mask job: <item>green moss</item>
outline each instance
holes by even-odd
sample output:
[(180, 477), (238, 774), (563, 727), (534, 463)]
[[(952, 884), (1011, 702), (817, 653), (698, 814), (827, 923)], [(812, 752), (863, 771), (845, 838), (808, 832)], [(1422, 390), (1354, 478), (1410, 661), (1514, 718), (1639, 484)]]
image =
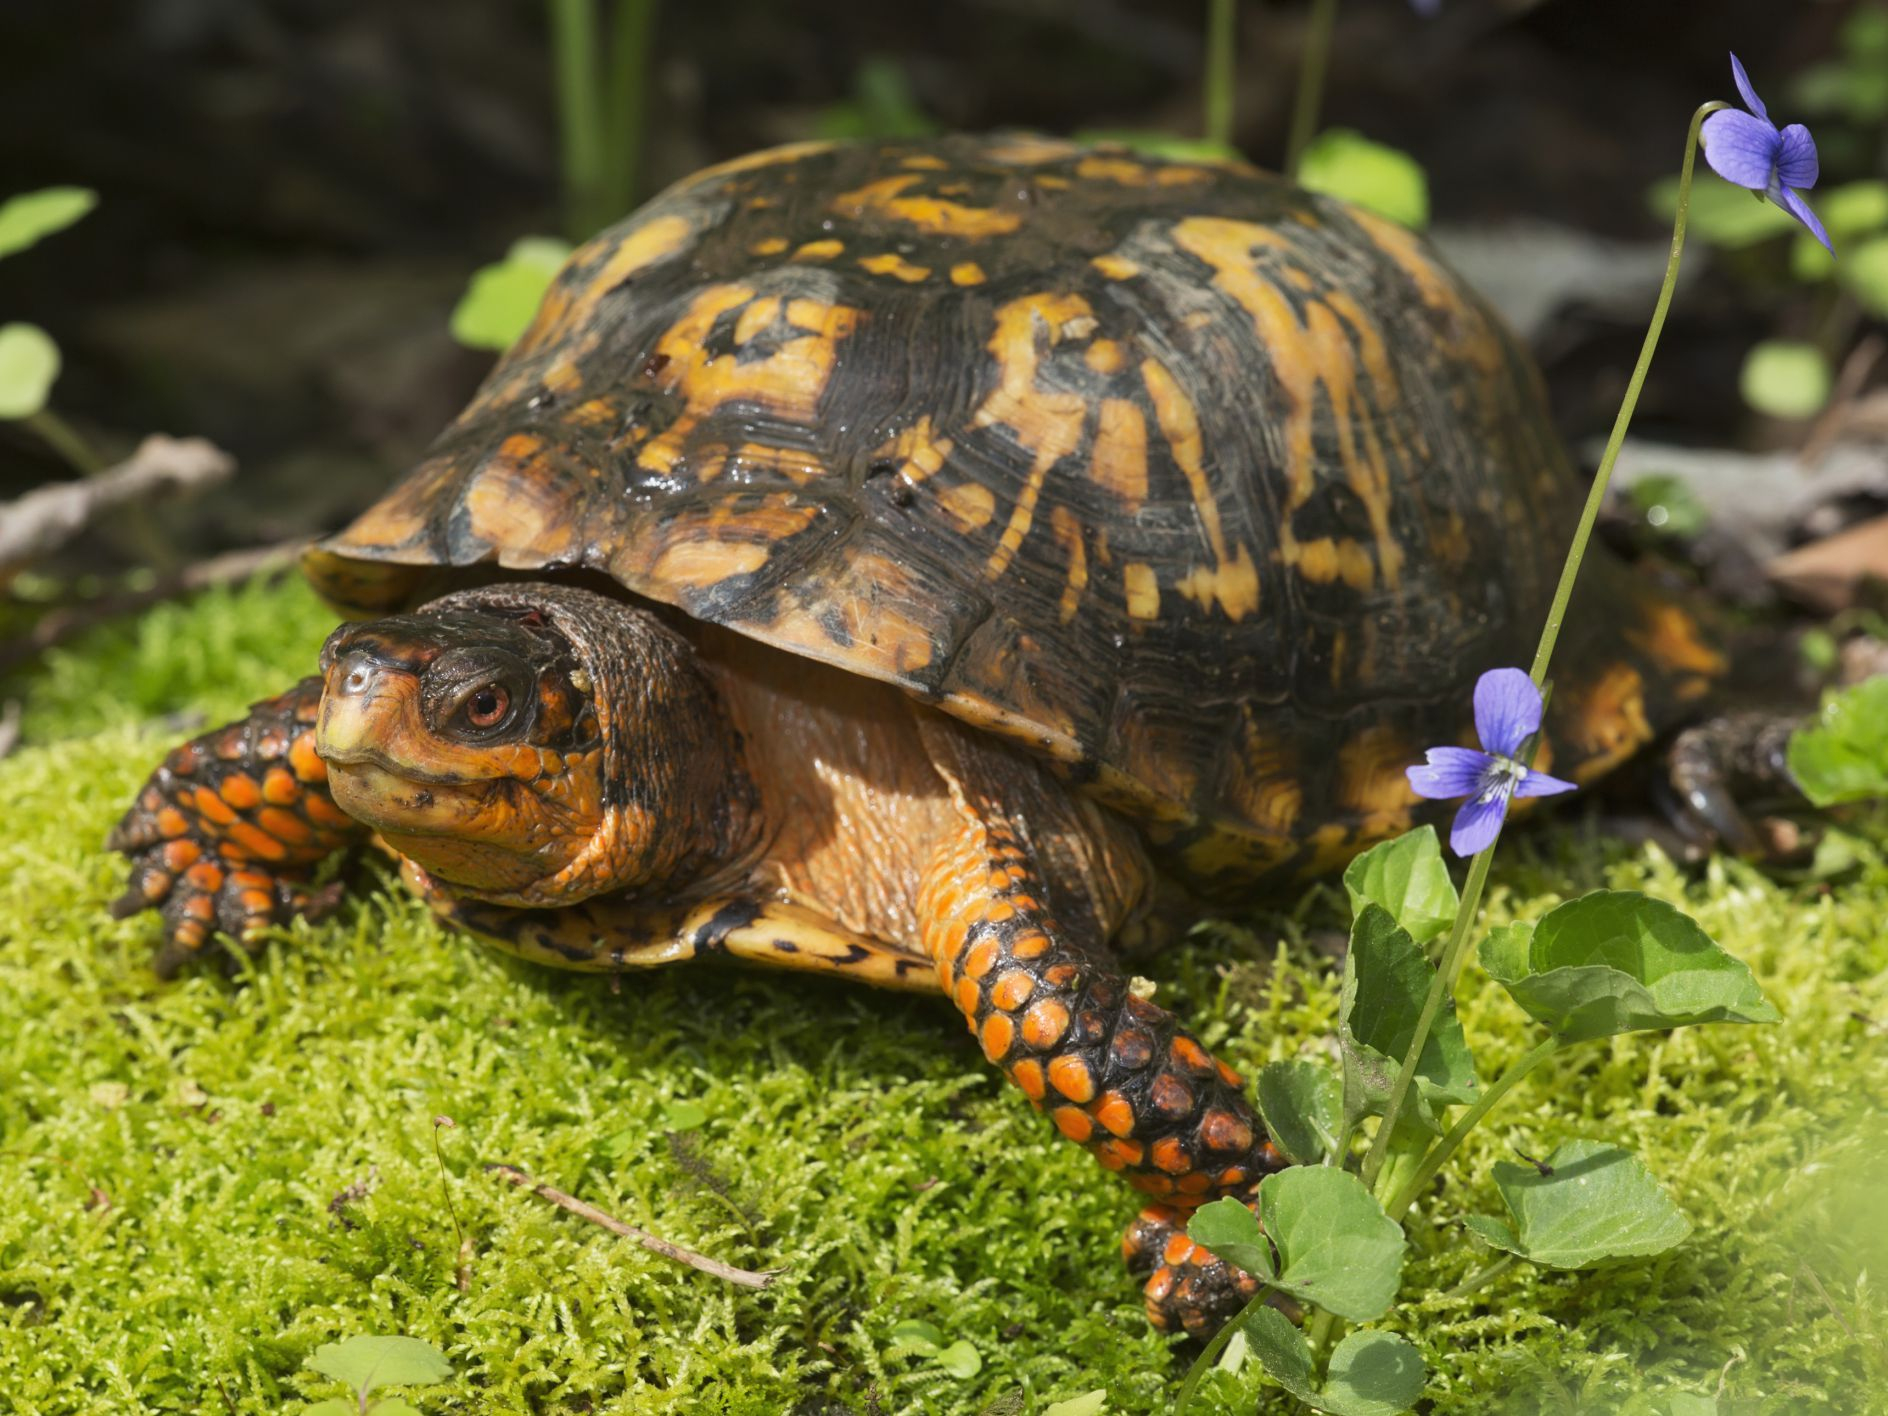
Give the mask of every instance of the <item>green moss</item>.
[[(6, 1034), (0, 1106), (0, 1393), (27, 1412), (289, 1410), (338, 1390), (300, 1365), (318, 1344), (362, 1333), (411, 1333), (449, 1353), (459, 1376), (418, 1396), (427, 1412), (977, 1411), (1007, 1392), (1040, 1402), (1106, 1386), (1118, 1411), (1164, 1410), (1186, 1352), (1148, 1333), (1115, 1247), (1133, 1199), (1001, 1086), (942, 1003), (705, 968), (650, 975), (625, 988), (524, 966), (445, 934), (373, 864), (358, 865), (354, 902), (331, 922), (287, 931), (245, 982), (151, 977), (152, 922), (105, 916), (120, 870), (98, 842), (171, 737), (153, 718), (201, 707), (218, 720), (309, 670), (328, 619), (299, 587), (212, 596), (94, 636), (26, 684), (28, 745), (0, 765), (0, 993)], [(1493, 908), (1524, 915), (1593, 885), (1645, 888), (1681, 903), (1755, 970), (1786, 1019), (1779, 1028), (1711, 1028), (1592, 1046), (1526, 1084), (1467, 1149), (1434, 1205), (1411, 1214), (1410, 1303), (1394, 1317), (1430, 1359), (1435, 1412), (1623, 1410), (1645, 1391), (1724, 1391), (1724, 1410), (1864, 1412), (1888, 1386), (1884, 1351), (1881, 1115), (1888, 1100), (1888, 870), (1877, 856), (1834, 889), (1783, 885), (1729, 862), (1692, 881), (1656, 858), (1608, 848), (1574, 819), (1508, 853)], [(1512, 1271), (1466, 1297), (1442, 1296), (1488, 1262), (1452, 1217), (1499, 1210), (1488, 1166), (1578, 1135), (1610, 1138), (1642, 1154), (1698, 1225), (1692, 1240), (1667, 1257), (1593, 1275)], [(1317, 940), (1341, 921), (1339, 892), (1321, 887), (1286, 915), (1204, 928), (1193, 944), (1153, 963), (1163, 994), (1238, 1066), (1324, 1050), (1337, 996)], [(737, 1264), (786, 1269), (768, 1292), (738, 1290), (630, 1246), (484, 1172), (511, 1161), (631, 1222)], [(1529, 1025), (1498, 991), (1469, 983), (1462, 1015), (1485, 1073), (1525, 1048)], [(977, 1347), (983, 1370), (967, 1381), (891, 1346), (894, 1324), (920, 1318)], [(448, 1191), (475, 1249), (467, 1292), (457, 1289)], [(673, 1139), (662, 1128), (680, 1099), (708, 1119)], [(1219, 1381), (1235, 1411), (1260, 1399), (1249, 1375)], [(431, 1149), (438, 1114), (451, 1115), (443, 1183)]]

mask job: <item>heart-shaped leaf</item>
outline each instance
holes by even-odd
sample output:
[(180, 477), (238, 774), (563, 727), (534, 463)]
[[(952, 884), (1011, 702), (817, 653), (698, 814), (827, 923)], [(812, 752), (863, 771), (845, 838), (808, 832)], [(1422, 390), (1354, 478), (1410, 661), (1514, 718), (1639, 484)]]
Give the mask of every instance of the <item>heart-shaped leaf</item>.
[(1638, 1159), (1623, 1149), (1587, 1139), (1563, 1143), (1543, 1163), (1548, 1171), (1502, 1161), (1494, 1167), (1494, 1178), (1512, 1215), (1513, 1225), (1485, 1216), (1471, 1216), (1464, 1222), (1489, 1245), (1551, 1268), (1580, 1269), (1607, 1261), (1653, 1256), (1675, 1246), (1689, 1236), (1691, 1224)]
[(1247, 1317), (1243, 1331), (1267, 1374), (1310, 1408), (1336, 1416), (1398, 1416), (1414, 1403), (1424, 1386), (1424, 1366), (1414, 1347), (1401, 1337), (1375, 1330), (1348, 1333), (1331, 1352), (1327, 1382), (1321, 1391), (1315, 1388), (1309, 1345), (1299, 1330), (1272, 1307), (1259, 1307)]
[(1876, 676), (1846, 690), (1825, 695), (1815, 724), (1797, 729), (1790, 738), (1787, 753), (1789, 773), (1812, 803), (1823, 806), (1888, 795), (1888, 676)]
[(45, 409), (51, 388), (60, 371), (61, 359), (57, 345), (45, 331), (30, 323), (16, 322), (0, 326), (0, 419), (21, 419), (31, 417)]
[(1764, 999), (1748, 967), (1721, 949), (1694, 921), (1670, 905), (1635, 892), (1596, 891), (1559, 906), (1533, 926), (1513, 925), (1494, 929), (1480, 946), (1483, 967), (1535, 1018), (1567, 1042), (1709, 1022), (1773, 1023), (1781, 1015)]
[(1241, 1270), (1268, 1281), (1275, 1276), (1275, 1267), (1271, 1246), (1250, 1208), (1230, 1195), (1200, 1207), (1190, 1220), (1187, 1231), (1190, 1238)]
[(88, 189), (62, 186), (16, 195), (0, 205), (0, 258), (19, 252), (79, 220), (93, 209), (97, 202), (96, 193)]
[(968, 1380), (980, 1372), (982, 1364), (980, 1354), (970, 1342), (960, 1339), (939, 1350), (934, 1357), (936, 1364), (949, 1374), (962, 1380)]
[(1343, 876), (1354, 916), (1360, 914), (1368, 903), (1379, 904), (1420, 945), (1441, 935), (1453, 924), (1459, 903), (1434, 827), (1424, 826), (1376, 845), (1352, 861)]
[(1278, 1251), (1278, 1271), (1273, 1286), (1354, 1322), (1370, 1321), (1389, 1307), (1400, 1281), (1405, 1240), (1400, 1227), (1385, 1215), (1380, 1205), (1354, 1174), (1332, 1167), (1298, 1166), (1273, 1174), (1260, 1183), (1259, 1201), (1266, 1234)]
[(524, 237), (513, 244), (504, 260), (481, 268), (475, 272), (466, 292), (452, 313), (450, 326), (453, 337), (468, 348), (502, 351), (510, 348), (529, 325), (556, 274), (571, 251), (568, 244), (552, 237)]
[(902, 1320), (893, 1327), (890, 1337), (893, 1344), (922, 1355), (933, 1355), (943, 1348), (944, 1342), (944, 1332), (934, 1324), (921, 1320)]
[[(1398, 1067), (1410, 1044), (1435, 970), (1408, 932), (1400, 927), (1380, 904), (1366, 903), (1353, 925), (1340, 998), (1340, 1041), (1345, 1059), (1344, 1108), (1349, 1116), (1382, 1114)], [(1435, 1018), (1418, 1061), (1414, 1086), (1418, 1117), (1430, 1130), (1439, 1131), (1433, 1113), (1434, 1104), (1472, 1102), (1479, 1093), (1473, 1062), (1451, 1000), (1445, 1002)]]
[(1107, 1395), (1105, 1389), (1096, 1389), (1076, 1397), (1052, 1403), (1043, 1409), (1042, 1416), (1103, 1416), (1107, 1408)]
[(1414, 1406), (1425, 1384), (1425, 1366), (1414, 1345), (1398, 1335), (1379, 1331), (1355, 1331), (1346, 1335), (1333, 1349), (1328, 1365), (1327, 1380), (1317, 1408), (1337, 1416), (1396, 1416)]
[(1266, 1064), (1258, 1075), (1256, 1089), (1259, 1110), (1272, 1139), (1294, 1164), (1319, 1164), (1336, 1150), (1342, 1126), (1342, 1085), (1337, 1075), (1326, 1065), (1310, 1061), (1277, 1061)]
[(405, 1336), (359, 1336), (320, 1346), (305, 1361), (305, 1365), (326, 1376), (344, 1382), (362, 1397), (383, 1386), (436, 1384), (452, 1378), (452, 1366), (437, 1349), (425, 1341)]

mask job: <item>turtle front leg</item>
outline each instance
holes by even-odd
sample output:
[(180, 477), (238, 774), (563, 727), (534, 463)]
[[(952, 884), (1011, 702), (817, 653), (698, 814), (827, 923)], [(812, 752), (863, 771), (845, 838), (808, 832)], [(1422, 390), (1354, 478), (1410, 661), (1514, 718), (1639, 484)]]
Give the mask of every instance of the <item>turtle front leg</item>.
[(298, 915), (315, 916), (333, 907), (338, 890), (312, 891), (308, 878), (319, 860), (365, 836), (365, 828), (341, 811), (328, 794), (326, 768), (313, 745), (323, 686), (321, 677), (308, 677), (283, 695), (253, 705), (248, 717), (188, 741), (167, 755), (108, 838), (107, 847), (131, 857), (129, 887), (110, 907), (119, 919), (149, 908), (160, 909), (165, 937), (154, 966), (167, 978), (200, 953), (216, 928), (248, 944), (268, 927)]
[[(1258, 1179), (1282, 1165), (1233, 1069), (1218, 1060), (1171, 1014), (1133, 993), (1100, 939), (1081, 938), (1053, 918), (1037, 867), (1015, 828), (977, 804), (981, 795), (959, 778), (955, 783), (969, 819), (935, 853), (922, 877), (918, 908), (923, 938), (945, 988), (985, 1052), (1064, 1134), (1140, 1190), (1164, 1202), (1159, 1214), (1176, 1217), (1159, 1239), (1158, 1269), (1146, 1287), (1149, 1317), (1162, 1330), (1213, 1331), (1244, 1301), (1230, 1270), (1191, 1284), (1174, 1265), (1198, 1265), (1177, 1218), (1215, 1196), (1234, 1195), (1249, 1203)], [(1146, 1215), (1128, 1233), (1129, 1255), (1145, 1268), (1153, 1238)]]

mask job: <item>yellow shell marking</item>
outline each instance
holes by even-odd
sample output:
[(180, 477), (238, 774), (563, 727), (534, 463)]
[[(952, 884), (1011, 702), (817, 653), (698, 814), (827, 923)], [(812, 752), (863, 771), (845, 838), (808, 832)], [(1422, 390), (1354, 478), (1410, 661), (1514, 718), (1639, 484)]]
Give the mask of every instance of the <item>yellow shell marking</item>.
[(857, 264), (872, 274), (889, 275), (908, 283), (922, 282), (932, 274), (929, 268), (912, 264), (896, 253), (885, 253), (876, 256), (861, 258)]
[(985, 577), (992, 580), (1002, 576), (1029, 532), (1041, 490), (1051, 466), (1078, 447), (1088, 411), (1088, 401), (1079, 393), (1037, 387), (1040, 358), (1037, 343), (1039, 332), (1046, 331), (1051, 348), (1060, 341), (1071, 323), (1085, 320), (1093, 328), (1093, 310), (1079, 295), (1046, 293), (1025, 296), (998, 309), (995, 332), (987, 345), (1000, 370), (999, 384), (972, 417), (976, 426), (1006, 425), (1018, 445), (1035, 453), (1030, 473), (996, 549), (985, 566)]
[(1107, 399), (1102, 402), (1091, 457), (1091, 474), (1096, 481), (1124, 500), (1131, 509), (1136, 509), (1147, 499), (1148, 479), (1145, 416), (1137, 403), (1124, 399)]
[[(573, 330), (587, 322), (599, 302), (634, 274), (680, 253), (692, 243), (696, 231), (689, 220), (679, 215), (669, 215), (644, 223), (616, 242), (601, 265), (587, 277), (581, 289), (568, 294), (555, 282), (529, 328), (518, 342), (521, 349), (533, 349), (556, 343)], [(566, 268), (575, 267), (596, 255), (595, 242), (574, 254)]]
[(1186, 481), (1215, 560), (1214, 568), (1195, 568), (1175, 586), (1204, 610), (1216, 601), (1235, 623), (1258, 608), (1259, 592), (1257, 572), (1248, 549), (1243, 543), (1229, 556), (1218, 504), (1204, 467), (1203, 441), (1195, 408), (1171, 373), (1158, 361), (1150, 357), (1142, 362), (1142, 376), (1163, 434)]
[(899, 195), (921, 179), (918, 173), (884, 178), (833, 199), (831, 210), (852, 220), (873, 214), (901, 221), (929, 234), (975, 238), (1008, 234), (1022, 225), (1019, 213), (976, 208), (936, 197)]

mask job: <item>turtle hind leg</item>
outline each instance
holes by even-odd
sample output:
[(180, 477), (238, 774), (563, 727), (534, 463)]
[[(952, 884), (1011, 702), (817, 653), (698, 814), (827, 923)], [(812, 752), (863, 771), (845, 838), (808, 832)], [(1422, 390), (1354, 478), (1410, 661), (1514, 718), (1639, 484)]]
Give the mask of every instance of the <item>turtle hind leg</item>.
[(314, 917), (332, 908), (340, 893), (334, 888), (316, 890), (308, 884), (315, 864), (366, 834), (328, 795), (326, 768), (313, 749), (323, 680), (311, 676), (283, 695), (255, 704), (246, 718), (193, 739), (174, 749), (153, 773), (106, 843), (132, 860), (127, 889), (109, 907), (118, 919), (155, 907), (163, 920), (164, 942), (154, 962), (159, 976), (170, 977), (203, 951), (217, 929), (251, 947), (266, 929), (298, 915)]
[(1787, 748), (1791, 733), (1804, 721), (1802, 713), (1771, 710), (1745, 710), (1722, 715), (1678, 733), (1666, 754), (1662, 771), (1655, 778), (1655, 791), (1676, 829), (1691, 843), (1706, 847), (1720, 843), (1740, 855), (1755, 856), (1767, 853), (1768, 842), (1748, 814), (1749, 806), (1776, 803), (1801, 803), (1802, 797), (1787, 769)]

